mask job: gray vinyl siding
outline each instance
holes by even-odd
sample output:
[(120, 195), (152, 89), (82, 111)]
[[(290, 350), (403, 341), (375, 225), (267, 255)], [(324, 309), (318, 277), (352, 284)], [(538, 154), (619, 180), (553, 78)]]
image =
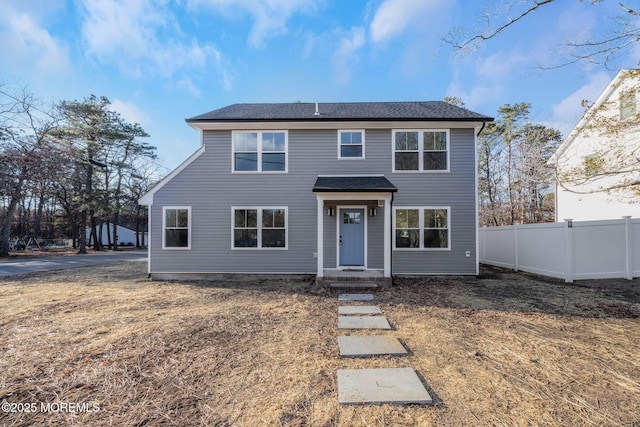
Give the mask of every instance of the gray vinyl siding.
[[(207, 273), (230, 272), (284, 273), (316, 273), (317, 265), (313, 255), (316, 250), (316, 199), (311, 189), (315, 181), (310, 178), (306, 181), (290, 179), (292, 174), (231, 174), (231, 132), (205, 132), (205, 152), (159, 191), (154, 196), (152, 224), (159, 224), (153, 229), (161, 232), (152, 241), (151, 272), (164, 273)], [(232, 250), (232, 206), (243, 207), (288, 207), (288, 249), (252, 249)], [(193, 227), (191, 251), (162, 250), (161, 243), (162, 206), (181, 205), (191, 206)], [(290, 152), (289, 161), (291, 166), (292, 161)]]
[[(450, 173), (392, 173), (393, 150), (390, 130), (365, 130), (365, 160), (338, 160), (337, 130), (288, 130), (288, 173), (268, 174), (232, 174), (231, 131), (203, 131), (205, 152), (155, 193), (151, 210), (150, 273), (214, 273), (218, 272), (279, 273), (317, 273), (317, 260), (312, 256), (317, 250), (317, 200), (312, 188), (318, 175), (347, 174), (383, 174), (398, 188), (393, 206), (451, 206), (451, 251), (441, 252), (421, 251), (417, 252), (393, 251), (393, 274), (475, 274), (475, 153), (473, 129), (452, 129), (450, 133)], [(288, 248), (284, 250), (232, 250), (231, 206), (246, 207), (288, 207)], [(162, 250), (162, 210), (163, 206), (191, 206), (191, 250)], [(376, 217), (368, 217), (368, 267), (382, 269), (384, 262), (384, 231), (384, 208), (379, 207)], [(324, 217), (324, 268), (336, 268), (336, 217), (328, 217), (325, 208)], [(340, 204), (363, 205), (367, 202), (354, 202), (340, 202)], [(471, 251), (471, 257), (465, 257), (465, 251)]]
[[(389, 180), (399, 189), (394, 198), (394, 207), (411, 206), (427, 207), (432, 206), (445, 206), (450, 207), (451, 222), (450, 226), (451, 240), (451, 251), (410, 250), (393, 250), (393, 274), (476, 274), (476, 197), (475, 174), (475, 142), (473, 129), (451, 129), (450, 134), (450, 173), (426, 173), (418, 174), (394, 173), (389, 176)], [(470, 251), (470, 256), (466, 258), (466, 251)]]
[(377, 208), (377, 216), (368, 218), (368, 268), (383, 270), (384, 266), (384, 208)]

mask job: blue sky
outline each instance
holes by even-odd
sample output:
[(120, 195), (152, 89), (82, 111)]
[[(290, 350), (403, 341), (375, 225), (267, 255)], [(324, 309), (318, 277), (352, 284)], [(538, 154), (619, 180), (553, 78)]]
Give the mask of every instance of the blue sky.
[[(541, 9), (517, 26), (466, 55), (453, 55), (452, 48), (440, 40), (454, 27), (474, 28), (478, 15), (490, 2), (464, 0), (89, 0), (0, 0), (0, 81), (25, 85), (46, 102), (81, 99), (93, 94), (110, 98), (114, 109), (131, 122), (138, 122), (151, 135), (149, 142), (158, 147), (159, 163), (171, 170), (199, 147), (199, 135), (183, 119), (234, 103), (243, 102), (280, 102), (403, 101), (440, 100), (447, 95), (462, 97), (469, 109), (491, 116), (505, 103), (531, 102), (533, 119), (568, 133), (582, 115), (581, 99), (594, 100), (618, 71), (582, 64), (551, 71), (540, 71), (539, 64), (553, 64), (560, 43), (606, 32), (613, 22), (610, 17), (621, 13), (616, 1), (591, 6), (590, 2), (560, 1)], [(640, 51), (633, 50), (615, 65), (624, 68), (637, 68)]]

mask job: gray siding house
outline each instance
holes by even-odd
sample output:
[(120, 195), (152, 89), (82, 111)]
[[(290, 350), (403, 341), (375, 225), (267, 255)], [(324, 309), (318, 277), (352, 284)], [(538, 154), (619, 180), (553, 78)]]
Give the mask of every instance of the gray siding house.
[(272, 274), (315, 274), (319, 279), (361, 270), (391, 279), (392, 275), (478, 275), (476, 135), (491, 118), (442, 102), (301, 103), (279, 104), (235, 104), (185, 120), (201, 133), (201, 147), (139, 201), (149, 209), (149, 272), (153, 278), (187, 278), (226, 273)]

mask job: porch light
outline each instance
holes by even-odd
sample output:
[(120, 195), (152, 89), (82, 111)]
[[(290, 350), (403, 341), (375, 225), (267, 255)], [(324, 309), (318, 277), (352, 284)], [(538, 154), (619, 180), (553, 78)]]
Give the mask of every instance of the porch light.
[(377, 214), (377, 209), (375, 208), (369, 208), (369, 216), (371, 217), (375, 217)]
[(331, 217), (335, 215), (335, 208), (331, 207), (330, 206), (327, 210), (327, 215)]

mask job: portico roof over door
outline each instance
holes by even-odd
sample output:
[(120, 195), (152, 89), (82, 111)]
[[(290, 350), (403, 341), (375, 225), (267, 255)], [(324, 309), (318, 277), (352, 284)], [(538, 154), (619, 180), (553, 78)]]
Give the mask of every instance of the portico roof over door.
[(397, 192), (397, 188), (383, 175), (367, 176), (318, 176), (315, 184), (312, 192)]
[(384, 201), (384, 277), (391, 277), (391, 208), (392, 194), (398, 190), (389, 180), (382, 175), (373, 176), (318, 176), (313, 189), (317, 198), (317, 277), (323, 277), (324, 273), (324, 207), (326, 201), (362, 201), (373, 200)]

